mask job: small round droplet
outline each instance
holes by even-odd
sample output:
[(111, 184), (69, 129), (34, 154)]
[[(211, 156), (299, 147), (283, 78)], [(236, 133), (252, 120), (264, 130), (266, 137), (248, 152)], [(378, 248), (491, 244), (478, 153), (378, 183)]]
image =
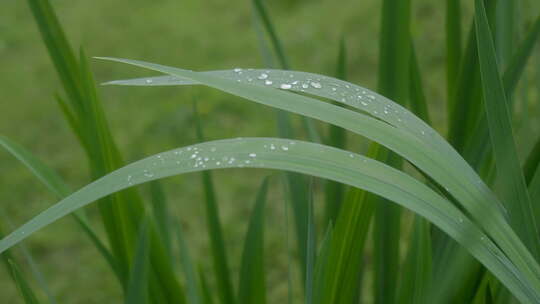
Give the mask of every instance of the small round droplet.
[(153, 80), (151, 79), (146, 79), (146, 83), (149, 84), (153, 82)]
[(318, 89), (322, 88), (322, 87), (321, 83), (317, 82), (311, 82), (310, 84), (313, 88), (317, 88)]
[(307, 84), (302, 84), (302, 88), (305, 89), (309, 88), (309, 85)]
[(286, 146), (281, 146), (281, 149), (284, 151), (286, 151), (290, 149)]
[(264, 73), (260, 74), (257, 78), (261, 80), (264, 80), (268, 78), (268, 74)]
[(254, 157), (252, 158), (256, 157), (256, 153), (251, 153), (250, 152), (249, 157)]
[(270, 80), (266, 80), (265, 83), (267, 85), (271, 85), (274, 83)]
[(236, 68), (235, 67), (234, 72), (239, 73), (243, 70), (240, 68)]
[(292, 86), (289, 84), (281, 84), (280, 88), (283, 89), (288, 90), (286, 89), (291, 89)]

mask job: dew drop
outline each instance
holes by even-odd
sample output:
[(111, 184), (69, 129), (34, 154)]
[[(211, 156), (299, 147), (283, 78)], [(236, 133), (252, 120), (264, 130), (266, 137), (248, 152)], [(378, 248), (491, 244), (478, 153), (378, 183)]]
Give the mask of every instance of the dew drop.
[(256, 158), (256, 153), (250, 153), (249, 156), (254, 158), (255, 156)]
[(154, 81), (151, 79), (146, 79), (146, 83), (150, 84), (151, 83)]
[(281, 146), (281, 149), (284, 151), (286, 151), (290, 149), (286, 146)]
[(271, 85), (274, 83), (270, 80), (266, 80), (265, 83), (267, 85)]
[(309, 88), (309, 85), (307, 84), (302, 84), (302, 88), (305, 89)]
[(260, 74), (257, 78), (261, 80), (264, 80), (268, 78), (268, 74), (264, 73)]
[(234, 72), (239, 73), (243, 70), (240, 68), (236, 68), (235, 67)]
[(271, 144), (270, 147), (271, 150), (275, 150), (276, 148), (274, 144)]
[(288, 90), (286, 89), (291, 89), (292, 86), (289, 84), (281, 84), (280, 88), (283, 89)]
[(321, 83), (317, 82), (311, 82), (310, 85), (315, 88), (319, 89), (323, 87), (322, 86)]
[(154, 175), (153, 173), (148, 171), (149, 170), (144, 170), (143, 173), (144, 176), (150, 178), (154, 176)]
[(334, 92), (338, 90), (336, 88), (332, 88), (332, 92), (333, 90)]

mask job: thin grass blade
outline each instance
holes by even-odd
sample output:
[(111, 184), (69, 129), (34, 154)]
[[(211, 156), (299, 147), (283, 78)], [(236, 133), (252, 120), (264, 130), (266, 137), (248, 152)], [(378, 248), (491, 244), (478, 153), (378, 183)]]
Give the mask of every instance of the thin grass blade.
[(264, 227), (265, 211), (268, 189), (269, 179), (265, 178), (262, 183), (257, 194), (253, 211), (250, 217), (249, 224), (244, 243), (242, 255), (238, 291), (238, 303), (242, 304), (257, 303), (266, 304), (266, 276), (264, 262)]
[(148, 303), (148, 284), (150, 263), (149, 260), (149, 250), (150, 246), (148, 231), (148, 219), (141, 226), (137, 242), (136, 251), (132, 266), (124, 304), (144, 304)]
[(201, 295), (201, 287), (198, 280), (195, 269), (189, 250), (188, 246), (184, 238), (184, 233), (182, 228), (181, 223), (177, 223), (176, 228), (180, 254), (180, 260), (182, 267), (186, 280), (186, 285), (187, 299), (189, 304), (202, 304)]
[[(223, 78), (161, 65), (132, 60), (107, 58), (107, 59), (139, 66), (210, 86), (256, 102), (321, 120), (339, 126), (375, 141), (398, 153), (439, 183), (449, 193), (474, 217), (475, 221), (493, 236), (497, 243), (530, 281), (538, 280), (536, 273), (540, 273), (540, 267), (509, 226), (504, 217), (504, 211), (497, 198), (487, 187), (470, 166), (432, 128), (400, 106), (379, 95), (346, 82), (344, 87), (353, 92), (361, 92), (362, 96), (355, 93), (354, 98), (367, 97), (373, 100), (365, 110), (370, 114), (392, 123), (391, 125), (363, 114), (345, 109), (314, 99), (250, 82), (242, 83), (243, 77), (239, 82)], [(313, 90), (322, 95), (330, 91), (331, 85), (323, 91), (319, 82)], [(396, 111), (399, 115), (385, 115), (384, 109)], [(348, 102), (343, 102), (362, 109), (361, 103)], [(321, 81), (338, 81), (319, 75)], [(299, 87), (305, 84), (304, 79), (295, 86)]]
[(41, 303), (38, 300), (29, 284), (24, 277), (18, 267), (13, 260), (8, 260), (7, 262), (9, 266), (12, 276), (26, 304), (37, 304)]
[[(202, 180), (205, 202), (208, 231), (211, 243), (213, 264), (216, 277), (218, 284), (219, 295), (222, 303), (229, 304), (235, 303), (234, 291), (231, 278), (222, 227), (219, 217), (219, 209), (212, 179), (211, 173), (205, 170), (202, 174)], [(193, 103), (193, 110), (197, 137), (199, 141), (204, 141), (204, 137), (202, 128), (196, 105), (196, 103)]]
[[(345, 191), (345, 187), (338, 183), (327, 181), (325, 185), (325, 209), (326, 219), (325, 223), (336, 222), (343, 199)], [(339, 127), (330, 124), (329, 128), (327, 140), (325, 141), (328, 145), (343, 149), (345, 148), (347, 139), (345, 130)], [(336, 78), (343, 80), (347, 80), (347, 56), (345, 39), (342, 37), (340, 44), (338, 55), (336, 73)]]
[[(135, 162), (92, 183), (71, 195), (22, 226), (0, 241), (0, 254), (43, 227), (68, 214), (102, 197), (129, 187), (176, 174), (229, 167), (255, 167), (288, 170), (334, 180), (375, 193), (404, 206), (428, 219), (455, 239), (464, 246), (512, 291), (517, 298), (526, 303), (535, 303), (539, 297), (537, 286), (519, 264), (514, 265), (499, 248), (458, 209), (420, 182), (400, 171), (354, 153), (352, 162), (351, 153), (337, 149), (311, 143), (277, 139), (260, 139), (254, 138), (216, 141), (164, 152), (159, 154), (164, 161), (160, 163), (155, 162), (157, 155)], [(209, 161), (202, 167), (198, 161), (191, 158), (193, 151), (200, 151), (199, 155), (212, 159), (235, 158), (232, 163), (227, 162), (218, 164)], [(268, 148), (272, 144), (289, 149), (276, 151)], [(256, 152), (256, 159), (248, 155)], [(132, 177), (128, 183), (128, 176)]]
[(508, 209), (510, 222), (516, 232), (537, 259), (540, 258), (540, 253), (538, 231), (534, 217), (527, 189), (517, 155), (505, 91), (499, 75), (492, 38), (483, 1), (475, 0), (475, 8), (476, 27), (480, 67), (485, 97), (485, 108), (498, 174), (505, 177), (505, 181), (500, 192)]
[(461, 9), (460, 0), (446, 0), (445, 22), (446, 38), (446, 61), (447, 83), (447, 93), (448, 99), (450, 99), (455, 89), (458, 76), (462, 50), (461, 25)]

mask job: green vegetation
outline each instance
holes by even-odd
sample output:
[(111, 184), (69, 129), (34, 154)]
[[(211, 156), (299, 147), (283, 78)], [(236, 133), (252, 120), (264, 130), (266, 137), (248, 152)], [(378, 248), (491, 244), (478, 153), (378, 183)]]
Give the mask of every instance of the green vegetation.
[[(540, 205), (539, 70), (540, 8), (537, 4), (502, 0), (467, 3), (451, 0), (436, 5), (426, 1), (391, 1), (335, 4), (329, 1), (268, 3), (261, 0), (247, 1), (232, 11), (230, 2), (132, 3), (136, 13), (113, 11), (116, 4), (59, 5), (58, 9), (103, 11), (108, 27), (98, 22), (88, 28), (93, 37), (76, 53), (69, 33), (82, 22), (57, 13), (49, 0), (27, 0), (28, 8), (6, 3), (7, 9), (33, 19), (60, 81), (38, 75), (12, 83), (33, 88), (54, 84), (62, 90), (45, 98), (56, 101), (59, 111), (51, 115), (52, 104), (4, 103), (0, 144), (5, 151), (0, 229), (0, 249), (6, 272), (0, 274), (3, 298), (8, 302), (35, 303), (254, 303), (540, 303), (539, 230)], [(95, 56), (98, 79), (128, 78), (106, 82), (101, 95), (90, 67), (94, 62), (86, 54), (175, 60), (200, 72), (137, 60)], [(22, 61), (36, 73), (38, 64), (11, 49), (18, 34), (5, 35), (13, 69), (19, 71)], [(120, 77), (122, 64), (153, 71), (141, 78)], [(167, 41), (154, 45), (153, 23), (157, 32), (178, 37), (178, 47)], [(417, 38), (420, 31), (438, 25), (441, 29), (433, 41)], [(22, 117), (65, 117), (64, 126), (54, 118), (48, 131), (42, 122)], [(122, 27), (126, 30), (105, 49), (106, 33)], [(238, 66), (260, 66), (259, 56), (263, 63), (261, 68), (219, 68), (228, 63)], [(44, 200), (59, 202), (22, 205), (10, 202)], [(321, 24), (311, 25), (313, 14), (324, 12)], [(11, 92), (15, 99), (38, 93), (29, 89), (26, 93)], [(233, 28), (225, 28), (224, 20), (239, 20)], [(171, 16), (182, 25), (173, 27), (164, 16)], [(75, 222), (55, 222), (71, 213)], [(302, 69), (322, 68), (322, 73), (298, 72)], [(46, 154), (34, 148), (49, 142)], [(377, 92), (355, 84), (361, 82), (377, 88)], [(447, 106), (431, 101), (444, 97)], [(251, 44), (241, 38), (252, 32)], [(60, 251), (58, 260), (48, 257)], [(5, 85), (11, 84), (8, 71)], [(26, 33), (25, 24), (17, 32)]]

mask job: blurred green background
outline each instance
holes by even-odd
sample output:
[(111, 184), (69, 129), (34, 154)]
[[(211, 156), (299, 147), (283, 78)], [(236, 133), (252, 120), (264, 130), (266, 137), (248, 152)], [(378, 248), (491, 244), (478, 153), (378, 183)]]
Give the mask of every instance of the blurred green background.
[[(108, 56), (138, 59), (195, 70), (264, 67), (254, 24), (250, 1), (210, 0), (154, 0), (95, 0), (91, 1), (51, 0), (73, 47), (83, 46), (88, 56)], [(3, 0), (0, 5), (0, 132), (26, 147), (55, 169), (76, 189), (89, 182), (87, 165), (83, 153), (54, 100), (54, 94), (61, 93), (61, 87), (25, 1)], [(196, 87), (141, 88), (102, 87), (100, 92), (114, 136), (128, 162), (162, 151), (196, 142), (192, 113), (192, 101), (197, 100), (207, 139), (255, 136), (275, 136), (274, 110), (208, 89)], [(314, 0), (274, 1), (266, 2), (294, 69), (334, 75), (339, 41), (343, 35), (347, 43), (349, 81), (375, 89), (378, 43), (380, 2), (375, 0), (352, 1)], [(119, 301), (121, 291), (110, 270), (69, 217), (43, 230), (26, 242), (42, 268), (53, 291), (63, 303), (110, 303)], [(441, 132), (445, 133), (445, 58), (443, 1), (413, 0), (413, 34), (434, 125)], [(241, 247), (256, 188), (268, 170), (235, 170), (217, 171), (214, 175), (233, 271), (237, 271)], [(57, 201), (23, 166), (5, 152), (0, 152), (0, 220), (7, 218), (17, 226)], [(175, 213), (180, 217), (192, 252), (204, 269), (210, 269), (199, 174), (193, 174), (167, 179), (164, 183)], [(269, 303), (279, 303), (287, 298), (287, 250), (285, 242), (284, 213), (281, 187), (274, 185), (269, 206), (266, 242), (268, 270)], [(526, 125), (518, 124), (525, 114), (538, 113), (540, 57), (537, 48), (518, 96), (516, 117), (519, 146), (527, 150), (528, 144), (540, 131), (540, 122), (530, 119)], [(149, 75), (124, 65), (94, 61), (92, 66), (97, 82)], [(0, 303), (17, 303), (21, 301), (4, 268), (0, 268)], [(540, 2), (522, 0), (519, 13), (525, 28), (532, 13), (540, 10)], [(97, 220), (94, 207), (88, 207), (89, 214)], [(353, 145), (349, 148), (359, 151), (361, 145)], [(140, 187), (144, 196), (148, 187)]]

